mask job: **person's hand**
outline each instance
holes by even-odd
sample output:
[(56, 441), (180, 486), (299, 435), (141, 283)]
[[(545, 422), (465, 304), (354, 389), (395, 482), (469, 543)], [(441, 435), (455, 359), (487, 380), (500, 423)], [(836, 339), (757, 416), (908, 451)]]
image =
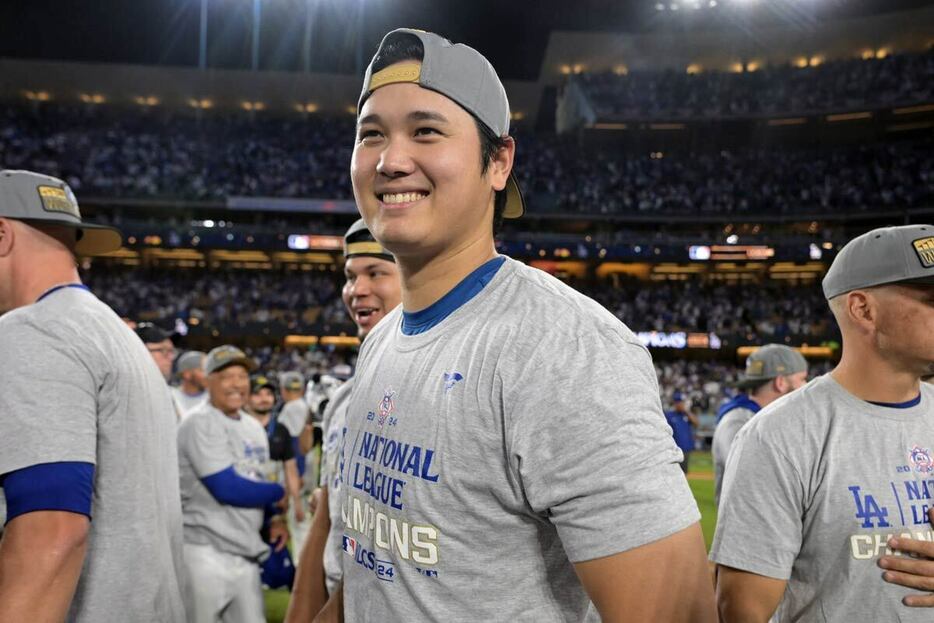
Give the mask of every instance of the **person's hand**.
[(270, 519), (269, 536), (269, 542), (274, 545), (274, 550), (278, 552), (285, 548), (289, 539), (289, 534), (286, 520), (284, 516), (278, 515)]
[(288, 511), (289, 505), (289, 498), (287, 492), (282, 498), (275, 503), (275, 507), (284, 513)]
[(309, 497), (309, 509), (310, 513), (315, 514), (320, 505), (321, 499), (322, 499), (323, 491), (321, 487), (316, 487)]
[[(883, 579), (887, 582), (923, 591), (926, 593), (907, 595), (902, 601), (904, 605), (912, 607), (934, 607), (934, 542), (898, 537), (891, 537), (888, 542), (889, 548), (904, 554), (910, 554), (916, 557), (887, 555), (879, 559), (878, 564), (884, 570)], [(928, 511), (929, 520), (934, 526), (934, 507)]]

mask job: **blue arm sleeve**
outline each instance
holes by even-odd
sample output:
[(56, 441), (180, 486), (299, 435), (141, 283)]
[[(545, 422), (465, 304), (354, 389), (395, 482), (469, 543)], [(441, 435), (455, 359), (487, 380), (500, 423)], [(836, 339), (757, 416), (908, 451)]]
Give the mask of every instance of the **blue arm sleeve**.
[(276, 483), (258, 482), (238, 475), (232, 465), (220, 472), (205, 477), (200, 480), (220, 503), (233, 506), (249, 508), (261, 508), (282, 498), (285, 492), (282, 486)]
[(94, 474), (94, 464), (82, 462), (58, 462), (35, 465), (7, 473), (2, 478), (2, 485), (7, 504), (7, 522), (20, 515), (37, 511), (64, 511), (91, 516)]

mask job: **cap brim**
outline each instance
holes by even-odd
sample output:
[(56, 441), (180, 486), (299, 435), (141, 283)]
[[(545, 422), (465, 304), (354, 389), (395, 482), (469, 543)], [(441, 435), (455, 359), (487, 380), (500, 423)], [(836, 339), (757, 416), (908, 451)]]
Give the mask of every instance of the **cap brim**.
[(218, 372), (233, 365), (241, 365), (245, 367), (249, 373), (257, 370), (258, 366), (252, 358), (246, 357), (241, 358), (236, 358), (225, 362), (220, 366), (209, 371), (208, 374)]
[(115, 227), (90, 223), (79, 223), (70, 220), (29, 218), (21, 220), (29, 225), (40, 228), (44, 225), (50, 225), (67, 227), (76, 229), (79, 233), (74, 252), (78, 255), (97, 255), (109, 253), (118, 250), (122, 247), (122, 235)]
[(523, 197), (515, 175), (511, 173), (506, 185), (507, 197), (505, 208), (503, 213), (503, 217), (509, 219), (516, 219), (522, 217), (525, 211), (525, 205)]
[(82, 255), (97, 255), (109, 253), (119, 250), (122, 246), (122, 235), (118, 230), (112, 227), (100, 225), (83, 223), (78, 229), (83, 233), (76, 244), (76, 253)]

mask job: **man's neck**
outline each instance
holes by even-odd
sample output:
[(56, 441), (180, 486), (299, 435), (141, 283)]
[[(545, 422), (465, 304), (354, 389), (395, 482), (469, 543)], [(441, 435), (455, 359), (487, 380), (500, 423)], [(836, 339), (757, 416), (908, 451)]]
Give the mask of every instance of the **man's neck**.
[(842, 360), (831, 374), (835, 381), (853, 395), (865, 401), (889, 403), (901, 403), (915, 399), (920, 392), (920, 376), (915, 372), (898, 367), (888, 360), (880, 357), (875, 353), (852, 349), (848, 351), (845, 346)]
[(47, 271), (39, 271), (33, 270), (27, 273), (27, 277), (20, 282), (19, 286), (14, 288), (13, 297), (14, 307), (21, 307), (35, 303), (41, 295), (58, 285), (81, 283), (77, 269), (73, 264), (66, 266), (60, 266), (56, 269), (53, 261), (53, 267)]
[(193, 383), (183, 380), (181, 386), (182, 391), (187, 395), (192, 397), (200, 395), (204, 392), (204, 389), (200, 387)]
[(496, 257), (496, 251), (491, 237), (484, 236), (452, 251), (443, 253), (427, 259), (423, 258), (399, 257), (398, 260), (402, 282), (402, 295), (403, 309), (408, 312), (420, 311), (434, 304), (471, 273), (486, 262)]

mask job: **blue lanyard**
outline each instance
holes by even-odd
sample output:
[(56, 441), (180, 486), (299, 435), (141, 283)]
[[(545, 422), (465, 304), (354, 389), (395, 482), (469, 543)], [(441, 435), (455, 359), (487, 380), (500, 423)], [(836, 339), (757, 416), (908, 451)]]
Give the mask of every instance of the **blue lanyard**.
[(44, 292), (36, 301), (36, 304), (57, 291), (66, 288), (75, 288), (84, 290), (90, 292), (90, 289), (86, 285), (79, 283), (72, 283), (68, 284), (63, 284), (55, 286)]

